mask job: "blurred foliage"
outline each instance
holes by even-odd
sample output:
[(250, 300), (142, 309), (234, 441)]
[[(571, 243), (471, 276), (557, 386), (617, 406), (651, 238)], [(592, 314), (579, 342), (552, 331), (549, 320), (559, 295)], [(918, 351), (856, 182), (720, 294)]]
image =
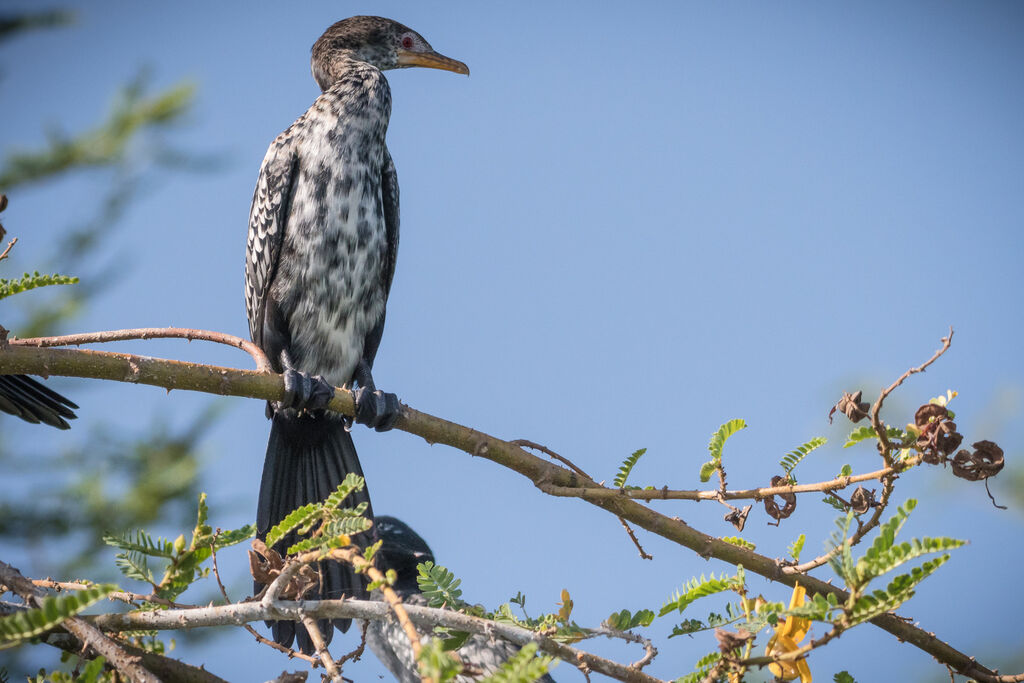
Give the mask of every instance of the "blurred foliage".
[(19, 34), (31, 29), (44, 28), (51, 28), (71, 24), (74, 20), (74, 15), (68, 11), (60, 10), (45, 10), (38, 12), (29, 12), (18, 14), (0, 14), (0, 42), (5, 41)]
[[(0, 430), (0, 468), (8, 485), (0, 505), (0, 547), (21, 549), (19, 556), (1, 559), (22, 561), (31, 556), (34, 573), (96, 578), (111, 570), (102, 537), (142, 526), (193, 524), (201, 458), (199, 445), (222, 413), (223, 403), (214, 402), (182, 424), (171, 426), (159, 417), (150, 421), (98, 423), (60, 434), (41, 428), (32, 429), (32, 440), (13, 440), (18, 430)], [(104, 290), (116, 284), (126, 262), (112, 248), (121, 216), (142, 191), (158, 187), (169, 170), (209, 171), (218, 165), (216, 157), (177, 149), (167, 141), (168, 132), (184, 123), (195, 99), (195, 85), (183, 82), (152, 92), (150, 73), (143, 71), (115, 94), (110, 110), (93, 128), (72, 134), (52, 125), (39, 149), (7, 149), (0, 167), (0, 188), (16, 206), (21, 188), (86, 176), (99, 189), (90, 203), (75, 208), (84, 219), (63, 229), (48, 228), (49, 235), (36, 245), (49, 249), (30, 267), (74, 273), (82, 279), (77, 286), (29, 293), (4, 302), (2, 323), (22, 337), (53, 335), (99, 300)], [(10, 40), (30, 29), (44, 29), (71, 24), (74, 15), (55, 10), (0, 15), (0, 41)], [(7, 673), (17, 679), (43, 664), (55, 665), (59, 652), (48, 653), (49, 661), (39, 660), (45, 649), (29, 657), (21, 650), (7, 653)], [(7, 224), (13, 237), (39, 226)], [(17, 247), (0, 270), (20, 256)], [(3, 415), (0, 424), (9, 425), (18, 421)]]

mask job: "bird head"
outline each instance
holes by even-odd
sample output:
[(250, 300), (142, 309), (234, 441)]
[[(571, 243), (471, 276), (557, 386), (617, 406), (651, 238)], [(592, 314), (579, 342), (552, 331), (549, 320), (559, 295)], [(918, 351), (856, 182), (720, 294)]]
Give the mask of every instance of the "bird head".
[(402, 521), (390, 516), (377, 516), (374, 522), (378, 537), (383, 542), (378, 554), (382, 569), (394, 569), (397, 574), (397, 588), (415, 591), (417, 585), (416, 578), (418, 574), (417, 564), (435, 560), (431, 550), (422, 537)]
[(463, 63), (437, 53), (419, 33), (393, 20), (371, 16), (356, 16), (335, 23), (317, 40), (312, 49), (312, 68), (314, 77), (323, 91), (327, 89), (344, 73), (346, 63), (353, 61), (365, 62), (383, 70), (399, 68), (420, 67), (440, 69), (468, 75), (470, 69)]

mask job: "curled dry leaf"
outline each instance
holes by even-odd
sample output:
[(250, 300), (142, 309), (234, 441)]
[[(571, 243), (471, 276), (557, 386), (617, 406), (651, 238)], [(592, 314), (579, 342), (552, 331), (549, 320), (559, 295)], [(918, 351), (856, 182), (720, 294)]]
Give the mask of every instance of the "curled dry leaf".
[[(249, 552), (250, 569), (254, 580), (267, 586), (279, 576), (285, 565), (285, 561), (277, 551), (267, 547), (261, 539), (255, 539), (251, 542), (252, 548)], [(319, 574), (309, 565), (304, 565), (295, 575), (289, 583), (279, 594), (282, 599), (291, 600), (298, 600), (302, 599), (319, 585)]]
[(729, 522), (736, 528), (738, 532), (742, 532), (744, 528), (747, 517), (753, 505), (747, 505), (740, 509), (734, 509), (732, 510), (724, 516), (725, 521)]
[(743, 629), (738, 629), (735, 633), (721, 628), (716, 628), (714, 634), (719, 644), (719, 649), (723, 654), (727, 654), (741, 647), (753, 637), (753, 634)]
[[(795, 511), (797, 499), (794, 493), (777, 494), (785, 502), (781, 509), (775, 500), (775, 496), (769, 496), (763, 500), (767, 514), (777, 521), (787, 518)], [(778, 475), (771, 478), (771, 486), (774, 487), (782, 486), (790, 483), (789, 477)]]

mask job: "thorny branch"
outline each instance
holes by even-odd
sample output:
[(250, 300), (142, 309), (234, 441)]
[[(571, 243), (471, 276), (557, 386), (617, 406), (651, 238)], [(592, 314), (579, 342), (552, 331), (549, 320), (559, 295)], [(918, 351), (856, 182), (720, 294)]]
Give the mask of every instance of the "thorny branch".
[[(841, 602), (847, 598), (846, 592), (767, 557), (700, 532), (679, 519), (663, 515), (617, 491), (591, 496), (591, 490), (608, 491), (587, 477), (534, 456), (514, 444), (403, 405), (394, 427), (436, 443), (443, 443), (472, 455), (484, 458), (522, 474), (543, 490), (583, 489), (577, 497), (707, 557), (713, 557), (793, 587), (798, 580), (811, 592), (835, 595)], [(0, 349), (0, 372), (99, 378), (159, 386), (169, 389), (182, 389), (281, 401), (285, 392), (281, 377), (272, 373), (241, 370), (107, 352), (27, 347), (19, 343)], [(1014, 678), (999, 676), (930, 633), (890, 613), (872, 619), (873, 624), (927, 652), (963, 674), (981, 681), (1008, 681)], [(924, 370), (949, 347), (951, 335), (943, 339), (943, 347), (928, 362), (905, 373), (892, 387), (885, 389), (873, 408), (872, 421), (877, 430), (881, 423), (877, 415), (885, 398), (910, 375)], [(340, 389), (327, 407), (331, 410), (353, 416), (354, 404), (351, 392)], [(881, 476), (883, 485), (882, 503), (887, 502), (898, 463), (886, 462), (894, 470)], [(297, 611), (287, 615), (282, 612), (277, 618), (300, 618)], [(865, 527), (877, 522), (877, 512)]]

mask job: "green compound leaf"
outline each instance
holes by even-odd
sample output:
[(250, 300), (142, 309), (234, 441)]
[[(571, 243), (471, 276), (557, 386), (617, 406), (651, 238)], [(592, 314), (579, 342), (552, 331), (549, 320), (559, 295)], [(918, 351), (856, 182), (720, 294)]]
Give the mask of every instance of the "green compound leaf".
[(754, 551), (757, 545), (737, 536), (733, 536), (729, 537), (720, 537), (722, 541), (741, 547)]
[(743, 419), (734, 419), (722, 425), (712, 436), (708, 446), (711, 456), (711, 460), (702, 465), (700, 472), (700, 481), (707, 482), (715, 471), (720, 465), (724, 446), (729, 437), (747, 426)]
[(323, 505), (328, 508), (337, 508), (353, 491), (362, 491), (365, 487), (365, 479), (350, 472), (338, 487), (326, 500)]
[(0, 649), (9, 648), (24, 640), (44, 633), (58, 626), (66, 619), (79, 613), (118, 589), (114, 584), (99, 584), (80, 591), (43, 598), (40, 607), (17, 612), (0, 618)]
[(826, 443), (827, 439), (824, 437), (816, 437), (800, 446), (783, 457), (780, 463), (787, 475), (791, 475), (792, 471), (803, 459), (813, 451)]
[(610, 628), (621, 631), (627, 631), (631, 629), (643, 626), (648, 626), (653, 622), (655, 615), (653, 611), (645, 609), (641, 610), (632, 615), (629, 610), (624, 609), (619, 612), (612, 614), (604, 621)]
[(631, 455), (625, 459), (619, 469), (619, 471), (613, 481), (614, 488), (624, 488), (628, 477), (632, 469), (640, 458), (646, 453), (647, 448), (642, 448), (637, 450)]
[(39, 287), (55, 285), (65, 285), (78, 283), (80, 278), (56, 274), (46, 275), (37, 271), (32, 274), (25, 273), (20, 280), (12, 280), (0, 278), (0, 299)]
[(948, 560), (950, 556), (946, 554), (924, 563), (920, 566), (912, 569), (910, 573), (897, 576), (888, 585), (885, 590), (878, 590), (857, 600), (850, 612), (851, 624), (857, 624), (871, 619), (879, 615), (897, 608), (912, 597), (918, 584)]
[(730, 577), (723, 573), (720, 577), (716, 578), (713, 573), (710, 578), (706, 578), (702, 575), (700, 579), (694, 578), (686, 583), (682, 591), (676, 591), (660, 609), (658, 614), (659, 618), (673, 611), (682, 612), (687, 606), (699, 598), (740, 587), (742, 583), (738, 576)]
[(306, 526), (320, 518), (321, 514), (321, 504), (317, 503), (310, 503), (293, 511), (284, 518), (280, 523), (273, 527), (267, 535), (265, 542), (268, 548), (272, 547), (286, 535), (296, 529)]
[(805, 534), (801, 534), (793, 543), (788, 546), (788, 553), (795, 562), (799, 562), (800, 555), (804, 546), (806, 538)]
[(445, 606), (451, 609), (457, 609), (464, 604), (461, 598), (462, 592), (460, 588), (461, 580), (446, 568), (428, 561), (417, 565), (418, 572), (417, 582), (430, 607), (440, 607)]
[[(869, 425), (865, 425), (854, 429), (847, 438), (847, 442), (842, 446), (846, 448), (866, 440), (876, 439), (877, 435), (873, 427)], [(904, 432), (897, 428), (891, 427), (887, 427), (886, 432), (889, 439), (902, 441), (904, 436)]]

